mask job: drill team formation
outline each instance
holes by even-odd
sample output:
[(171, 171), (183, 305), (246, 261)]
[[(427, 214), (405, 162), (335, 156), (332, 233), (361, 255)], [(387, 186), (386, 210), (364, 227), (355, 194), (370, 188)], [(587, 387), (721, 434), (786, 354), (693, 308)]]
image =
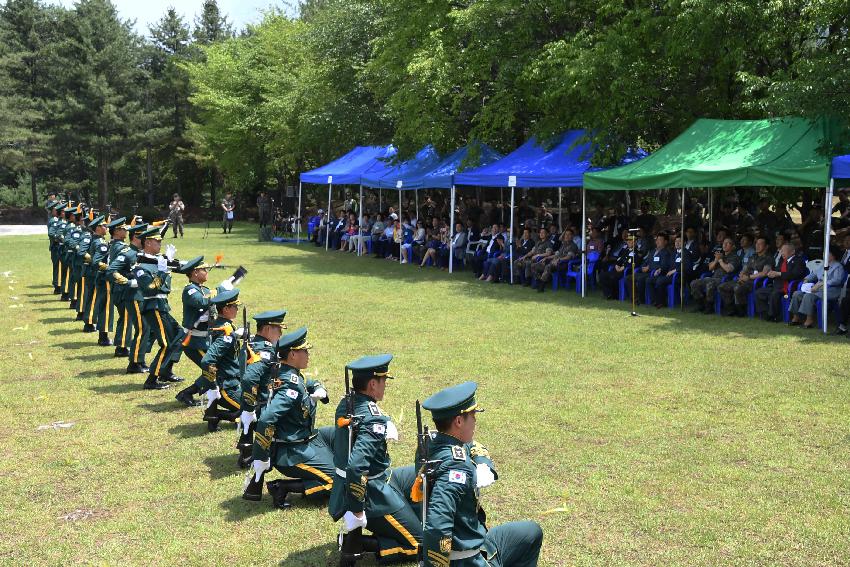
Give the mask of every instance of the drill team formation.
[[(392, 354), (366, 355), (345, 365), (344, 391), (305, 377), (312, 347), (306, 325), (290, 332), (286, 324), (287, 311), (279, 307), (249, 316), (240, 299), (239, 285), (249, 270), (242, 266), (215, 287), (206, 286), (211, 266), (200, 256), (181, 262), (174, 245), (161, 246), (168, 222), (145, 223), (139, 216), (119, 217), (110, 210), (102, 214), (82, 203), (60, 200), (49, 203), (48, 232), (54, 294), (67, 303), (86, 333), (98, 333), (97, 345), (114, 348), (114, 357), (127, 359), (126, 373), (144, 375), (143, 389), (161, 391), (184, 381), (173, 369), (183, 354), (197, 367), (197, 378), (177, 393), (175, 403), (202, 408), (208, 432), (216, 432), (223, 422), (234, 424), (239, 433), (234, 464), (247, 471), (241, 497), (260, 506), (265, 486), (273, 506), (282, 510), (298, 505), (299, 498), (327, 500), (327, 513), (339, 526), (340, 566), (352, 566), (365, 556), (374, 556), (380, 564), (418, 561), (421, 566), (536, 567), (544, 534), (536, 522), (525, 521), (489, 526), (481, 497), (500, 478), (488, 450), (474, 439), (478, 415), (485, 410), (477, 400), (477, 383), (469, 381), (435, 392), (421, 403), (415, 400), (417, 448), (410, 465), (392, 467), (387, 443), (400, 440), (397, 426), (378, 404), (386, 397)], [(169, 299), (176, 274), (188, 278), (182, 289), (182, 317), (179, 323), (171, 313)], [(333, 394), (340, 398), (332, 419), (326, 411), (327, 425), (319, 427), (318, 404), (328, 404)], [(423, 423), (422, 410), (430, 411), (433, 428)], [(280, 477), (266, 480), (276, 470)]]

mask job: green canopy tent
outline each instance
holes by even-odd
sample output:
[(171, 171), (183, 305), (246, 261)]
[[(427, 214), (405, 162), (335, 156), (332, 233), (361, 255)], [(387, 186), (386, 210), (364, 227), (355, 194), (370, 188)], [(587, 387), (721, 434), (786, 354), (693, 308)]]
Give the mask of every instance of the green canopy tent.
[[(678, 137), (643, 160), (619, 167), (597, 172), (589, 172), (584, 175), (584, 187), (589, 190), (644, 190), (681, 188), (684, 215), (684, 190), (688, 187), (769, 186), (798, 187), (826, 187), (826, 211), (831, 203), (830, 180), (830, 158), (819, 151), (824, 145), (837, 140), (840, 128), (837, 123), (824, 119), (812, 120), (788, 117), (775, 119), (753, 120), (733, 120), (699, 119)], [(824, 250), (824, 266), (827, 259), (829, 236), (826, 232)]]

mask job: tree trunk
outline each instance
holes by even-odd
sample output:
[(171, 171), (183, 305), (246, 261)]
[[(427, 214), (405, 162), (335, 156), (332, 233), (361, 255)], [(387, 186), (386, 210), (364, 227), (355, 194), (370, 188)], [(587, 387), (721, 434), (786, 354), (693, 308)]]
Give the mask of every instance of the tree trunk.
[(149, 207), (153, 207), (154, 203), (154, 194), (152, 178), (152, 153), (150, 144), (148, 144), (146, 148), (146, 171), (147, 181), (146, 202)]
[(30, 172), (31, 178), (31, 192), (33, 208), (38, 208), (39, 206), (37, 189), (36, 174), (36, 168), (33, 166)]
[(106, 153), (106, 149), (101, 149), (99, 157), (100, 167), (100, 171), (98, 187), (98, 204), (101, 209), (105, 207), (107, 199), (108, 189), (108, 162)]
[(210, 190), (211, 198), (210, 209), (211, 211), (215, 210), (216, 204), (216, 182), (217, 172), (213, 166), (210, 170)]
[(675, 215), (678, 213), (678, 209), (680, 198), (680, 190), (671, 190), (667, 190), (666, 208), (665, 215)]

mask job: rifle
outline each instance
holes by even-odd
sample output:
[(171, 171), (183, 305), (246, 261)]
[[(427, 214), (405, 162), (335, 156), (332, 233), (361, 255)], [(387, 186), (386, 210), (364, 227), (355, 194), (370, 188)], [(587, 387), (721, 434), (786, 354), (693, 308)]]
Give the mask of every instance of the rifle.
[[(242, 322), (243, 334), (240, 340), (239, 354), (240, 376), (244, 376), (248, 362), (249, 354), (250, 326), (247, 316), (247, 309), (243, 305), (242, 314)], [(243, 433), (247, 433), (247, 431), (242, 432), (242, 422), (240, 418), (237, 422), (237, 445), (238, 445)]]
[[(415, 502), (421, 502), (421, 517), (423, 533), (425, 529), (427, 514), (427, 505), (429, 482), (433, 478), (436, 466), (443, 461), (437, 460), (428, 460), (431, 437), (428, 425), (423, 426), (420, 401), (416, 400), (417, 448), (416, 460), (418, 467), (418, 476), (411, 490), (411, 499)], [(424, 548), (421, 544), (418, 548), (418, 561), (420, 566), (424, 564)]]
[[(348, 366), (345, 366), (345, 388), (346, 414), (337, 419), (337, 427), (348, 427), (348, 460), (350, 458), (356, 438), (356, 431), (361, 417), (354, 415), (354, 392), (351, 387)], [(353, 565), (364, 556), (362, 537), (362, 528), (355, 529), (347, 534), (343, 534), (343, 525), (340, 523), (340, 550), (342, 558), (346, 565)]]

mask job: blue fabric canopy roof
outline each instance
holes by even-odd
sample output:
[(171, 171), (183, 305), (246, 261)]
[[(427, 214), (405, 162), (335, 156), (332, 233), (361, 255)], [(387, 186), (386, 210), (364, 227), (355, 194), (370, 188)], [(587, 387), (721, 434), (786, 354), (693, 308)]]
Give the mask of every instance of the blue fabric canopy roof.
[[(474, 142), (457, 150), (445, 158), (430, 170), (418, 176), (412, 176), (404, 179), (403, 187), (408, 189), (435, 188), (448, 189), (452, 187), (456, 174), (464, 165), (468, 168), (479, 167), (495, 162), (503, 158), (503, 155), (485, 144)], [(472, 150), (476, 154), (475, 164), (464, 164)]]
[[(591, 159), (594, 154), (588, 141), (580, 142), (585, 136), (585, 130), (569, 130), (555, 139), (555, 145), (548, 150), (537, 142), (536, 138), (532, 138), (499, 161), (456, 175), (455, 185), (471, 185), (493, 187), (508, 187), (512, 186), (529, 188), (582, 187), (584, 173), (591, 170)], [(646, 156), (643, 151), (632, 154), (621, 163), (627, 163)]]
[(396, 155), (396, 150), (392, 145), (387, 146), (358, 146), (343, 156), (325, 165), (300, 175), (301, 182), (319, 184), (359, 184), (364, 173), (379, 166), (383, 167), (387, 163)]
[(379, 162), (363, 173), (360, 181), (362, 185), (374, 188), (399, 189), (407, 189), (404, 182), (406, 178), (410, 178), (420, 176), (433, 168), (440, 161), (440, 157), (436, 150), (430, 144), (423, 148), (412, 158), (401, 163), (393, 164), (386, 162)]
[(831, 176), (838, 179), (850, 179), (850, 154), (841, 156), (833, 158)]

